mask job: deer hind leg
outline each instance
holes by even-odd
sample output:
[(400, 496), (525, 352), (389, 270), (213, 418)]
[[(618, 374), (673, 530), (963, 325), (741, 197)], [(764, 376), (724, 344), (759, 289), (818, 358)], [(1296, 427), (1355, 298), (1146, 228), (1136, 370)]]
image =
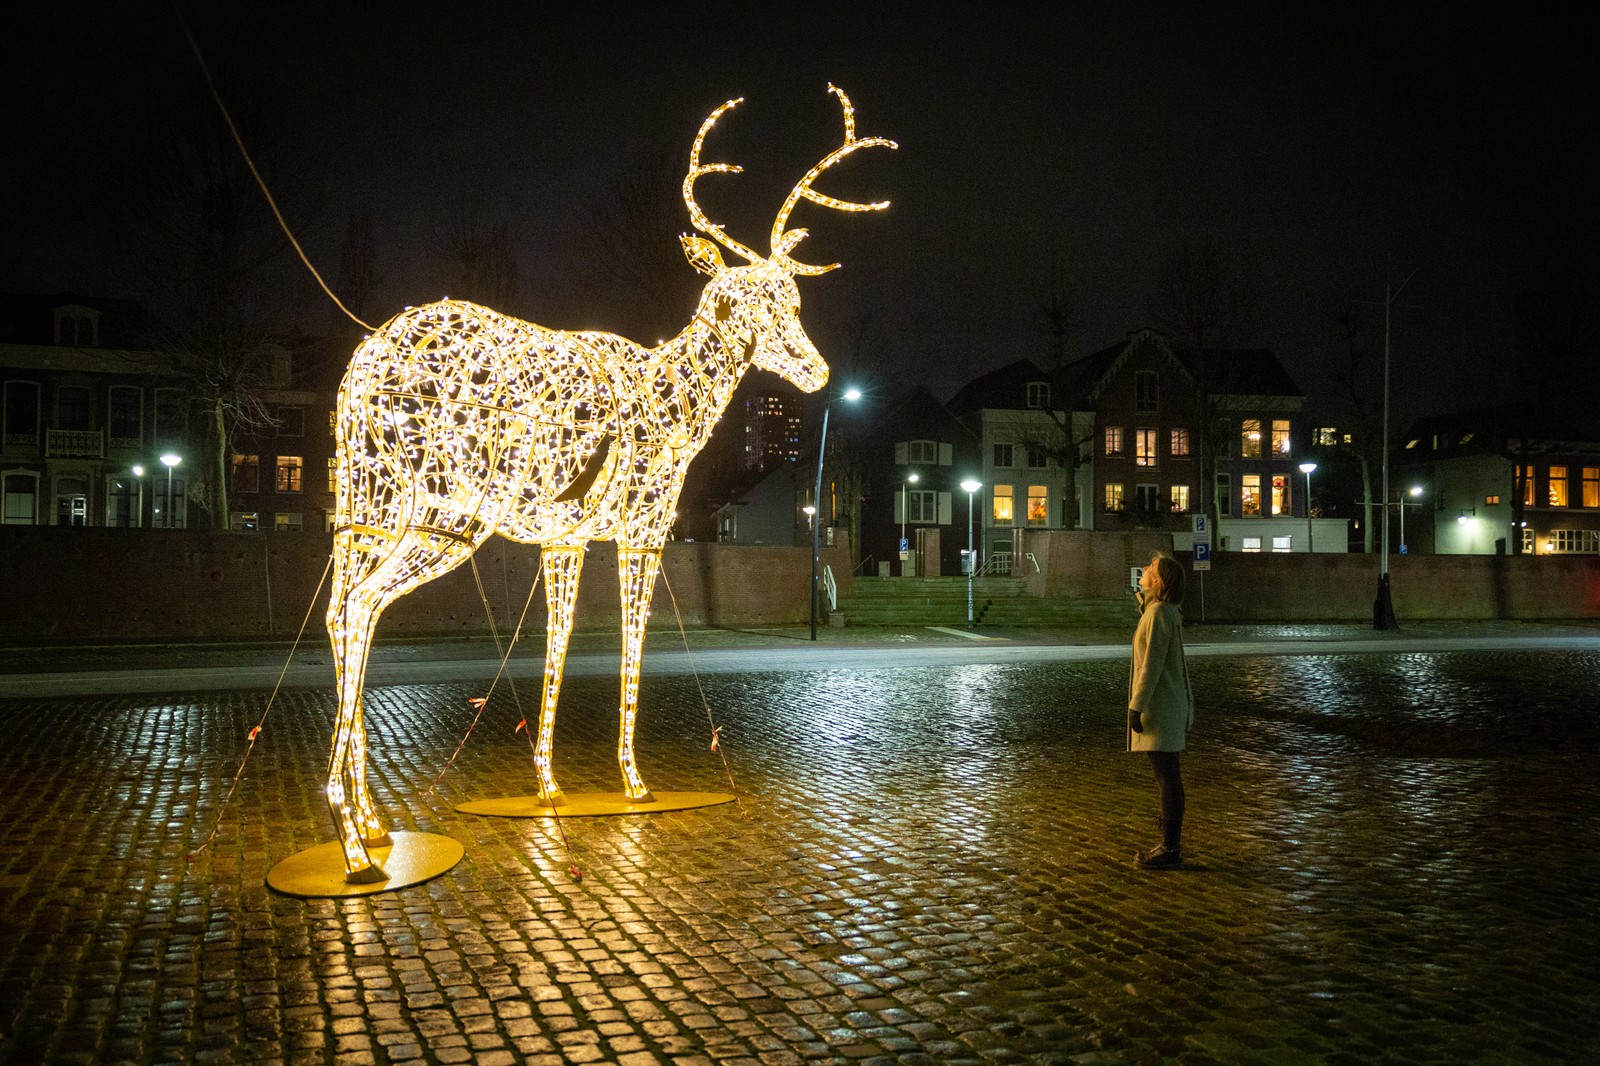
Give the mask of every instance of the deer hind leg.
[(574, 624), (574, 611), (585, 551), (582, 545), (550, 545), (541, 552), (545, 584), (548, 621), (543, 690), (535, 752), (535, 761), (541, 795), (552, 808), (566, 801), (553, 775), (553, 733), (564, 670), (564, 662)]
[(392, 842), (373, 802), (367, 780), (367, 747), (363, 698), (364, 682), (374, 630), (382, 611), (407, 590), (447, 572), (471, 555), (471, 546), (464, 543), (441, 550), (437, 545), (406, 539), (380, 556), (373, 545), (340, 544), (334, 591), (328, 614), (328, 628), (334, 656), (339, 704), (328, 768), (327, 797), (344, 856), (348, 880), (355, 884), (387, 880), (387, 873), (372, 860), (369, 850)]
[(645, 630), (652, 595), (660, 560), (660, 551), (625, 548), (619, 544), (618, 561), (622, 609), (622, 652), (618, 758), (627, 798), (636, 802), (650, 802), (653, 798), (639, 774), (634, 755), (634, 736)]

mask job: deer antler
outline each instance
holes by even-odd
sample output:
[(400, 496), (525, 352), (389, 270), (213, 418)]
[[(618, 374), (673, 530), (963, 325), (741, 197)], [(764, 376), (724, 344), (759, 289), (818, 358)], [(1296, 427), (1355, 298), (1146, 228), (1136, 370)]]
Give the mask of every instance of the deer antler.
[(840, 264), (817, 265), (803, 264), (789, 258), (788, 254), (808, 233), (803, 228), (785, 232), (787, 218), (802, 197), (823, 206), (845, 211), (873, 211), (887, 209), (889, 201), (863, 203), (841, 200), (815, 191), (811, 185), (822, 173), (858, 149), (873, 147), (898, 148), (896, 143), (883, 137), (856, 138), (853, 106), (844, 91), (830, 83), (828, 91), (838, 96), (843, 110), (845, 129), (844, 143), (817, 163), (792, 190), (778, 213), (772, 229), (771, 244), (773, 257), (782, 257), (794, 274), (815, 276), (837, 268)]
[[(744, 98), (736, 98), (727, 101), (714, 110), (702, 124), (691, 150), (689, 171), (682, 185), (682, 193), (689, 211), (691, 223), (694, 228), (752, 263), (759, 262), (764, 258), (730, 237), (720, 225), (712, 221), (696, 203), (693, 193), (694, 182), (701, 176), (711, 173), (742, 173), (743, 167), (725, 163), (701, 164), (699, 156), (705, 139), (719, 118), (726, 112), (742, 102)], [(703, 247), (715, 258), (715, 250), (708, 245)]]

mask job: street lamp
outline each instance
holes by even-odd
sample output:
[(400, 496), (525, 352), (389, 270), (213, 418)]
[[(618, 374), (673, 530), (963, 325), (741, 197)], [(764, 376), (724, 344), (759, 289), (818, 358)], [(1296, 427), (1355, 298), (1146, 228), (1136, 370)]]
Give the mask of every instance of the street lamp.
[[(810, 618), (810, 639), (815, 641), (817, 637), (817, 621), (820, 586), (820, 544), (821, 512), (820, 506), (830, 403), (825, 403), (821, 430), (814, 499), (815, 518), (812, 524), (812, 541), (813, 557)], [(862, 394), (859, 389), (852, 387), (844, 391), (842, 398), (851, 402), (858, 400)]]
[(1305, 475), (1306, 487), (1305, 506), (1308, 530), (1308, 553), (1314, 552), (1314, 539), (1311, 508), (1311, 473), (1317, 468), (1317, 464), (1313, 462), (1299, 463), (1299, 470)]
[(173, 468), (182, 462), (181, 457), (175, 454), (169, 453), (160, 456), (161, 463), (167, 467), (168, 471), (166, 498), (166, 512), (164, 524), (164, 528), (171, 528), (172, 524), (173, 500)]
[[(1405, 509), (1406, 503), (1403, 497), (1400, 501), (1400, 550), (1403, 555), (1407, 552), (1407, 543), (1405, 535)], [(1414, 497), (1420, 497), (1423, 490), (1421, 486), (1412, 486), (1409, 490), (1409, 494)]]
[(973, 603), (973, 581), (975, 568), (975, 557), (973, 553), (973, 514), (974, 510), (973, 495), (983, 484), (975, 479), (969, 479), (960, 482), (960, 487), (967, 492), (969, 504), (969, 519), (967, 561), (967, 621), (969, 628), (973, 625), (974, 618)]
[(143, 478), (146, 470), (142, 465), (136, 464), (131, 467), (131, 471), (136, 479), (136, 503), (134, 511), (134, 528), (142, 527), (143, 486)]
[(915, 483), (919, 481), (919, 474), (913, 472), (908, 474), (903, 483), (902, 518), (901, 526), (902, 564), (902, 577), (905, 573), (905, 564), (909, 556), (906, 525), (909, 508), (909, 498), (908, 491), (910, 483)]

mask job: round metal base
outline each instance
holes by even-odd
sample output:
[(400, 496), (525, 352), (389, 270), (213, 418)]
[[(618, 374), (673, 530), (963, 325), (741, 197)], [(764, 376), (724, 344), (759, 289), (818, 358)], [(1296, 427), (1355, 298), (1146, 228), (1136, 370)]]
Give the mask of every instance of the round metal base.
[(581, 817), (655, 813), (705, 807), (732, 802), (736, 797), (730, 794), (701, 792), (654, 792), (650, 801), (633, 801), (621, 793), (566, 793), (563, 802), (553, 808), (540, 796), (510, 797), (472, 801), (457, 805), (455, 809), (464, 813), (502, 817)]
[(304, 898), (333, 898), (370, 895), (423, 883), (452, 869), (464, 856), (463, 845), (450, 837), (430, 833), (395, 831), (390, 834), (393, 844), (368, 848), (372, 858), (389, 875), (386, 879), (368, 883), (347, 882), (342, 846), (336, 840), (300, 852), (281, 861), (268, 872), (266, 882), (270, 888), (282, 894)]

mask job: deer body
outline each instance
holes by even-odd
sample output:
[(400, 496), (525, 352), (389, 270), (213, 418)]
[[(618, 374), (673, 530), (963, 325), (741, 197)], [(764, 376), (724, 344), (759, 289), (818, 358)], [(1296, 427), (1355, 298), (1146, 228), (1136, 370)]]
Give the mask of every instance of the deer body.
[(336, 665), (339, 705), (327, 791), (352, 882), (387, 879), (368, 851), (388, 839), (365, 782), (366, 742), (361, 696), (372, 633), (383, 610), (404, 594), (464, 563), (491, 534), (540, 545), (548, 616), (545, 675), (535, 755), (541, 793), (553, 807), (564, 800), (550, 767), (554, 723), (585, 545), (595, 539), (617, 543), (623, 630), (618, 757), (627, 798), (644, 803), (650, 797), (634, 762), (633, 740), (644, 629), (658, 566), (689, 464), (702, 448), (749, 367), (776, 372), (807, 392), (826, 383), (828, 368), (800, 325), (796, 275), (823, 271), (787, 257), (805, 231), (782, 228), (799, 197), (850, 211), (881, 208), (833, 200), (809, 189), (820, 172), (859, 147), (891, 144), (878, 138), (855, 139), (849, 101), (839, 92), (846, 114), (846, 143), (813, 168), (779, 213), (771, 256), (759, 256), (728, 238), (693, 202), (695, 178), (738, 168), (698, 163), (703, 139), (732, 100), (708, 117), (695, 142), (683, 190), (694, 226), (749, 261), (726, 267), (715, 247), (699, 237), (683, 237), (689, 261), (711, 277), (691, 323), (673, 340), (651, 349), (610, 333), (554, 331), (465, 301), (448, 300), (403, 312), (374, 333), (353, 355), (337, 404), (338, 474), (333, 588), (327, 619)]

